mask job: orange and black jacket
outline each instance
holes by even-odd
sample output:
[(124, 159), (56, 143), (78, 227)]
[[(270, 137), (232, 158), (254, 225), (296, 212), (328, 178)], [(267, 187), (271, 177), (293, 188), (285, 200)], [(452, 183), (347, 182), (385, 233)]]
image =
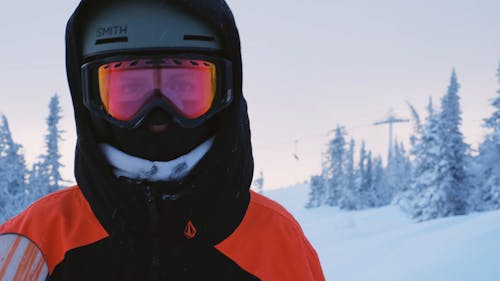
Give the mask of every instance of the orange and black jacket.
[(0, 246), (0, 279), (9, 277), (14, 280), (45, 280), (43, 274), (48, 274), (47, 280), (137, 280), (198, 281), (202, 280), (233, 281), (255, 280), (276, 281), (324, 281), (318, 257), (292, 216), (276, 203), (249, 191), (253, 172), (253, 162), (247, 106), (242, 93), (242, 73), (239, 35), (231, 11), (223, 0), (168, 0), (190, 11), (221, 31), (223, 51), (219, 55), (233, 61), (233, 102), (218, 114), (218, 126), (212, 148), (184, 179), (173, 182), (145, 182), (115, 177), (99, 147), (89, 112), (83, 103), (80, 69), (84, 62), (80, 55), (80, 27), (82, 22), (106, 0), (83, 0), (68, 22), (66, 33), (66, 56), (67, 74), (73, 102), (77, 132), (75, 171), (77, 186), (47, 196), (0, 228), (0, 239), (11, 241)]
[[(0, 233), (7, 235), (15, 234), (28, 239), (40, 252), (42, 258), (36, 259), (29, 248), (24, 248), (18, 253), (14, 253), (21, 247), (13, 243), (7, 250), (25, 259), (15, 261), (12, 254), (9, 260), (0, 261), (0, 280), (207, 280), (256, 280), (319, 281), (324, 280), (317, 255), (303, 234), (300, 227), (288, 212), (276, 203), (262, 196), (252, 192), (249, 206), (243, 219), (234, 232), (224, 240), (214, 245), (197, 238), (198, 232), (195, 224), (187, 223), (182, 241), (164, 241), (160, 239), (156, 253), (151, 247), (155, 242), (147, 237), (115, 237), (106, 231), (94, 215), (88, 203), (78, 187), (72, 187), (52, 194), (38, 201), (23, 213), (9, 221), (0, 228)], [(2, 279), (8, 270), (16, 272), (11, 279)], [(48, 270), (42, 271), (40, 260), (46, 264)]]

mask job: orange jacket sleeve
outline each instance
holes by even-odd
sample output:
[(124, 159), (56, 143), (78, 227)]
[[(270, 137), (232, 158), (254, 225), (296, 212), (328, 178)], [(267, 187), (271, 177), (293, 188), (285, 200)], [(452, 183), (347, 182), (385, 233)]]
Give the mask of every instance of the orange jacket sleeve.
[[(95, 217), (79, 188), (77, 186), (59, 191), (46, 196), (36, 202), (23, 212), (0, 226), (0, 235), (5, 234), (16, 234), (25, 237), (34, 243), (40, 250), (43, 255), (50, 274), (54, 269), (64, 258), (65, 253), (70, 250), (76, 248), (96, 242), (108, 236), (106, 232)], [(46, 224), (50, 221), (50, 227)]]
[(265, 281), (321, 281), (325, 280), (317, 254), (305, 236), (297, 221), (285, 209), (275, 202), (261, 195), (252, 192), (250, 204), (244, 219), (240, 225), (230, 237), (218, 245), (217, 249), (237, 263), (242, 268)]

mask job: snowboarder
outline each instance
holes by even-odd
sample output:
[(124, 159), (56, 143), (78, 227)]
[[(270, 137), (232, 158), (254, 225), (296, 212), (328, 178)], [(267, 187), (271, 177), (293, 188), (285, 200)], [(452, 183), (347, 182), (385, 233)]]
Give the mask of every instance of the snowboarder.
[(66, 37), (67, 74), (73, 101), (77, 131), (75, 166), (76, 186), (53, 193), (38, 201), (25, 211), (0, 227), (0, 280), (213, 280), (320, 281), (324, 279), (317, 255), (293, 217), (278, 204), (249, 190), (253, 173), (253, 162), (246, 102), (242, 94), (242, 70), (239, 35), (231, 12), (224, 0), (83, 0), (68, 22)]

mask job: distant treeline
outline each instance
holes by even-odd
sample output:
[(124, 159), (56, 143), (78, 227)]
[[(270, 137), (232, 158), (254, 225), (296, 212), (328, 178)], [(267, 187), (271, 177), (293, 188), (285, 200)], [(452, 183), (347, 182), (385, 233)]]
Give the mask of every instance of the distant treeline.
[(59, 128), (59, 122), (61, 118), (61, 111), (58, 96), (54, 95), (50, 100), (49, 107), (49, 114), (46, 120), (47, 127), (47, 131), (45, 135), (45, 152), (38, 157), (38, 160), (29, 169), (26, 164), (22, 146), (14, 141), (9, 126), (8, 121), (5, 115), (1, 115), (0, 132), (0, 224), (20, 212), (37, 199), (45, 195), (61, 188), (64, 182), (61, 176), (60, 171), (62, 164), (60, 163), (61, 155), (59, 151), (59, 144), (62, 132)]
[[(312, 208), (324, 205), (335, 206), (348, 210), (357, 210), (395, 204), (417, 221), (421, 221), (450, 216), (466, 214), (470, 212), (500, 209), (500, 89), (491, 103), (495, 112), (488, 118), (484, 119), (483, 125), (487, 130), (486, 138), (479, 146), (479, 151), (473, 155), (470, 146), (465, 143), (460, 128), (462, 120), (458, 93), (460, 88), (455, 71), (453, 71), (447, 93), (442, 97), (439, 109), (435, 109), (430, 98), (426, 117), (424, 121), (413, 107), (409, 105), (413, 115), (414, 131), (410, 139), (411, 147), (407, 152), (402, 144), (397, 142), (389, 153), (385, 167), (380, 156), (374, 157), (371, 152), (366, 150), (364, 141), (361, 143), (358, 162), (354, 160), (355, 148), (355, 140), (347, 141), (347, 132), (344, 127), (338, 126), (324, 156), (321, 174), (311, 177), (311, 188), (306, 208)], [(497, 74), (500, 84), (500, 65)]]

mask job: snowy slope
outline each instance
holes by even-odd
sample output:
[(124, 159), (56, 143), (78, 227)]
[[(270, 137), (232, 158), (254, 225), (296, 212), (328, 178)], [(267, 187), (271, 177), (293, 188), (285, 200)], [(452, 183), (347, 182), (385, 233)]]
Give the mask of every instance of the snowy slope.
[(269, 191), (264, 194), (281, 203), (294, 215), (301, 224), (306, 234), (318, 252), (327, 280), (338, 281), (378, 280), (385, 281), (423, 281), (441, 281), (445, 280), (462, 281), (500, 281), (500, 211), (473, 214), (466, 216), (441, 219), (422, 223), (414, 223), (403, 215), (398, 208), (393, 206), (364, 211), (348, 212), (334, 208), (326, 207), (310, 210), (303, 209), (309, 188), (305, 185), (298, 185), (289, 188)]

